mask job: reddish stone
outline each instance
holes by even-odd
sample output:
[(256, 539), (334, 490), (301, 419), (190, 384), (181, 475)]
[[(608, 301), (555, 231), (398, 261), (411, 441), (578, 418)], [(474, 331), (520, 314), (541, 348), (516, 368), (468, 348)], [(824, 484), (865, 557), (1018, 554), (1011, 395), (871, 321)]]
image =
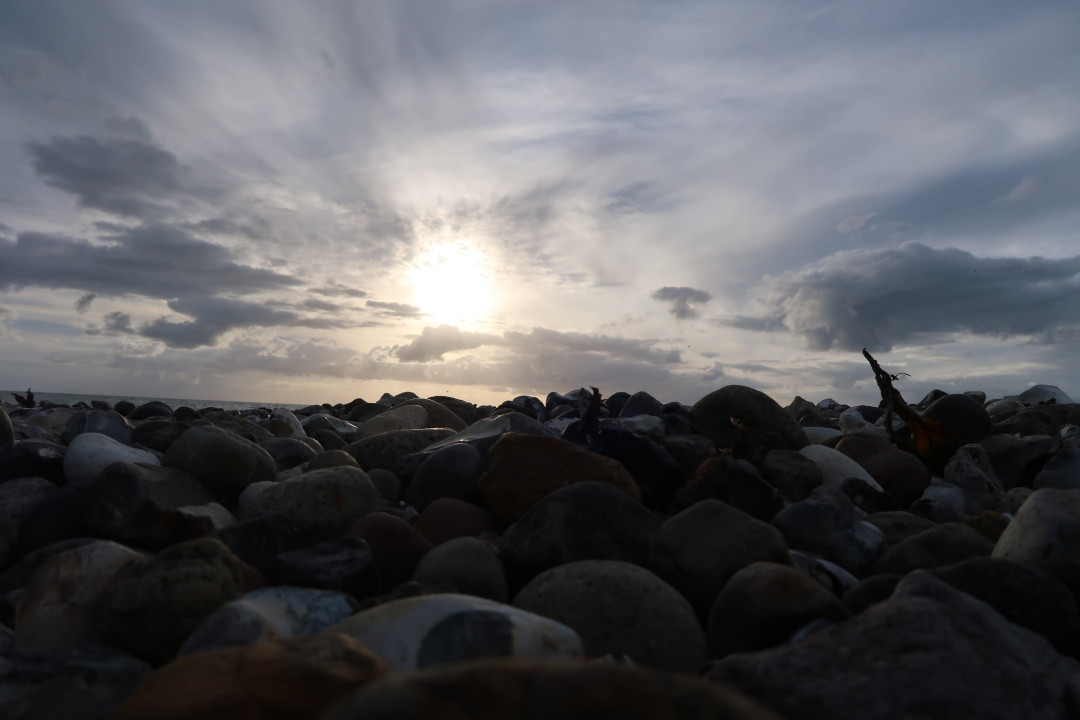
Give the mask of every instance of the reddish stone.
[(501, 530), (500, 524), (490, 510), (456, 498), (440, 498), (430, 503), (420, 515), (413, 527), (420, 532), (435, 546), (458, 537), (471, 536), (475, 537), (485, 533), (499, 534)]
[(358, 519), (350, 528), (347, 534), (364, 539), (370, 545), (375, 566), (378, 570), (384, 589), (390, 590), (403, 582), (410, 580), (417, 565), (423, 557), (432, 547), (432, 543), (422, 534), (406, 521), (396, 516), (381, 512), (375, 512)]

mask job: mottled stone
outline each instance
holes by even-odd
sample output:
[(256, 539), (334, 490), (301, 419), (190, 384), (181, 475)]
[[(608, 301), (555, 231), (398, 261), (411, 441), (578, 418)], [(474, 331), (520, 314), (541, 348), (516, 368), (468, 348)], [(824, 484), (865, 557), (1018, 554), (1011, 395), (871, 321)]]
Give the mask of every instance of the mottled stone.
[(323, 712), (354, 691), (388, 674), (389, 670), (381, 660), (355, 640), (338, 634), (323, 634), (217, 650), (185, 656), (161, 668), (144, 680), (117, 712), (114, 720), (287, 720), (320, 717)]
[(693, 672), (703, 664), (707, 656), (705, 634), (690, 603), (671, 586), (646, 569), (628, 563), (602, 560), (584, 560), (552, 568), (538, 575), (515, 596), (514, 606), (555, 620), (575, 630), (582, 639), (585, 655), (592, 657), (615, 656), (628, 658), (637, 664), (668, 671)]
[(277, 475), (274, 461), (268, 453), (253, 442), (220, 427), (197, 426), (188, 430), (171, 444), (164, 458), (164, 465), (183, 469), (223, 499), (232, 501), (247, 487), (255, 482), (273, 481)]

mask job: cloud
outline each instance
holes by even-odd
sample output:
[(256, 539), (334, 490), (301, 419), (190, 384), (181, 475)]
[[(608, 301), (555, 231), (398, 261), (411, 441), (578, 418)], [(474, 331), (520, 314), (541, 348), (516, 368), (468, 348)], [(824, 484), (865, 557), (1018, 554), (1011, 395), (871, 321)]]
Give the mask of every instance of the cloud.
[(481, 346), (500, 343), (500, 338), (494, 335), (482, 333), (465, 332), (454, 326), (441, 325), (437, 327), (425, 327), (419, 336), (407, 345), (399, 347), (393, 353), (401, 362), (429, 362), (433, 360), (443, 361), (445, 353), (476, 348)]
[(1039, 189), (1041, 185), (1040, 181), (1034, 176), (1027, 176), (1015, 187), (1010, 192), (995, 199), (995, 203), (1008, 205), (1025, 200), (1032, 197)]
[(898, 248), (842, 251), (805, 267), (766, 279), (753, 293), (763, 309), (758, 328), (742, 317), (726, 323), (749, 329), (773, 329), (778, 319), (786, 328), (802, 336), (810, 350), (873, 348), (884, 352), (896, 345), (910, 344), (933, 333), (966, 333), (995, 337), (1030, 336), (1038, 342), (1051, 343), (1074, 337), (1080, 329), (1080, 255), (1069, 258), (981, 258), (954, 248), (936, 249), (909, 241)]
[(88, 292), (78, 298), (75, 307), (78, 313), (84, 313), (89, 309), (93, 301), (97, 297), (96, 293)]
[(310, 292), (333, 297), (341, 297), (364, 298), (370, 294), (366, 291), (344, 285), (331, 281), (320, 288), (312, 288)]
[(657, 341), (646, 339), (632, 339), (572, 332), (561, 332), (544, 328), (536, 327), (528, 333), (509, 331), (504, 334), (504, 340), (523, 354), (536, 353), (542, 349), (548, 351), (559, 351), (596, 355), (607, 355), (619, 358), (663, 365), (682, 363), (680, 351), (676, 349), (655, 349)]
[(116, 228), (116, 233), (101, 237), (97, 243), (48, 233), (28, 232), (19, 234), (15, 242), (0, 240), (0, 290), (32, 286), (75, 289), (106, 296), (137, 295), (166, 299), (190, 295), (211, 295), (221, 292), (243, 294), (287, 288), (301, 283), (288, 275), (240, 264), (228, 248), (198, 238), (183, 228), (168, 223)]
[(376, 314), (384, 317), (417, 318), (424, 314), (419, 307), (403, 303), (368, 300), (366, 303), (366, 307), (376, 312)]
[(156, 219), (168, 214), (171, 200), (192, 194), (184, 185), (182, 178), (186, 170), (173, 155), (154, 144), (141, 140), (119, 139), (100, 139), (86, 135), (70, 137), (54, 137), (45, 142), (31, 142), (29, 146), (34, 168), (46, 184), (76, 196), (80, 206), (104, 211), (112, 214), (143, 219)]
[(696, 306), (705, 304), (712, 299), (712, 295), (708, 292), (688, 287), (669, 287), (661, 288), (653, 293), (651, 297), (659, 302), (671, 304), (668, 311), (672, 316), (679, 320), (688, 319), (695, 319), (701, 317), (701, 309)]

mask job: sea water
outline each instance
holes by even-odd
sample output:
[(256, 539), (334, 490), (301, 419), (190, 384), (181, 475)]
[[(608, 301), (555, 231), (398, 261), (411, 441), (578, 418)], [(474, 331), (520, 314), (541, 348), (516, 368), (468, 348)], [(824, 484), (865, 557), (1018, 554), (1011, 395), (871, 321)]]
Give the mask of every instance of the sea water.
[[(82, 402), (89, 406), (92, 400), (102, 400), (113, 406), (121, 400), (128, 400), (137, 406), (152, 401), (161, 401), (173, 409), (183, 406), (199, 409), (209, 407), (220, 408), (226, 410), (243, 410), (260, 407), (271, 408), (284, 408), (292, 410), (307, 407), (307, 405), (272, 402), (194, 399), (186, 398), (169, 398), (116, 395), (54, 393), (33, 391), (35, 403), (44, 402), (61, 405), (73, 405)], [(0, 402), (10, 405), (18, 405), (13, 393), (25, 396), (26, 392), (25, 389), (13, 391), (0, 390)]]

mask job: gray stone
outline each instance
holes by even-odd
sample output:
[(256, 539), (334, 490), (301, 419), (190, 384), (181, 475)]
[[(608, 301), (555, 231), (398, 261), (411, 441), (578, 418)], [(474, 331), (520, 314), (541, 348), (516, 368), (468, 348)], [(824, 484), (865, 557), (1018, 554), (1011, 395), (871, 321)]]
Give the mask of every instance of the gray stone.
[(1035, 477), (1033, 483), (1033, 489), (1049, 488), (1066, 489), (1080, 489), (1080, 446), (1064, 446), (1051, 456), (1042, 469)]
[(906, 574), (916, 569), (926, 569), (944, 566), (974, 557), (989, 556), (995, 544), (969, 526), (959, 523), (945, 523), (931, 528), (899, 542), (887, 549), (872, 567), (872, 574)]
[(944, 471), (944, 479), (946, 483), (960, 487), (963, 491), (965, 499), (962, 515), (973, 515), (986, 510), (993, 510), (999, 512), (1009, 512), (1009, 504), (1001, 484), (997, 477), (985, 448), (978, 444), (968, 444), (961, 447), (946, 464)]
[(101, 471), (114, 462), (129, 462), (157, 466), (161, 464), (157, 456), (150, 452), (125, 445), (110, 437), (99, 433), (86, 432), (75, 437), (69, 445), (64, 458), (64, 473), (69, 484), (85, 484), (94, 480)]
[(36, 504), (60, 491), (56, 485), (43, 478), (27, 477), (0, 483), (0, 537), (13, 547), (17, 544), (20, 528), (25, 517)]
[(662, 418), (663, 414), (663, 404), (658, 400), (648, 393), (644, 391), (639, 391), (631, 396), (623, 406), (619, 414), (620, 418), (628, 418), (643, 415), (648, 415)]
[(456, 443), (442, 448), (428, 455), (413, 475), (409, 487), (409, 497), (413, 506), (420, 512), (433, 501), (443, 497), (447, 497), (470, 501), (478, 498), (479, 494), (477, 482), (483, 470), (483, 456), (474, 446), (464, 443)]
[(403, 479), (410, 478), (425, 457), (417, 453), (431, 445), (454, 435), (454, 431), (444, 428), (434, 429), (404, 429), (381, 433), (349, 444), (343, 450), (351, 454), (365, 471), (378, 468), (390, 470)]
[(739, 433), (732, 421), (732, 417), (739, 421), (743, 432), (759, 442), (765, 434), (775, 435), (783, 447), (798, 450), (807, 445), (808, 440), (803, 430), (789, 414), (770, 397), (755, 389), (738, 385), (729, 385), (713, 392), (700, 399), (691, 409), (693, 419), (713, 442), (723, 447), (732, 447)]
[(197, 426), (188, 430), (170, 446), (164, 457), (164, 465), (185, 470), (224, 500), (229, 501), (234, 499), (247, 487), (253, 483), (276, 480), (277, 473), (273, 458), (264, 450), (253, 442), (220, 427)]
[(867, 522), (855, 520), (851, 511), (836, 505), (813, 501), (803, 501), (788, 506), (778, 513), (772, 523), (782, 534), (789, 547), (817, 553), (857, 575), (869, 567), (884, 549), (884, 534), (876, 527)]
[(1059, 579), (1076, 594), (1080, 595), (1080, 491), (1043, 488), (1032, 493), (1020, 508), (995, 545), (992, 556), (1035, 567)]
[(66, 443), (70, 445), (71, 441), (80, 434), (88, 432), (104, 434), (125, 445), (131, 444), (133, 428), (122, 415), (113, 411), (83, 410), (76, 413), (68, 420), (60, 438)]
[(787, 500), (794, 502), (805, 500), (813, 490), (822, 485), (823, 481), (822, 471), (815, 462), (798, 451), (784, 448), (775, 448), (766, 454), (760, 468), (761, 473), (768, 482), (779, 490)]
[(437, 585), (448, 582), (459, 593), (480, 597), (503, 603), (509, 602), (509, 591), (505, 572), (495, 547), (490, 543), (474, 537), (458, 537), (434, 547), (420, 561), (413, 573), (413, 580), (423, 585)]

